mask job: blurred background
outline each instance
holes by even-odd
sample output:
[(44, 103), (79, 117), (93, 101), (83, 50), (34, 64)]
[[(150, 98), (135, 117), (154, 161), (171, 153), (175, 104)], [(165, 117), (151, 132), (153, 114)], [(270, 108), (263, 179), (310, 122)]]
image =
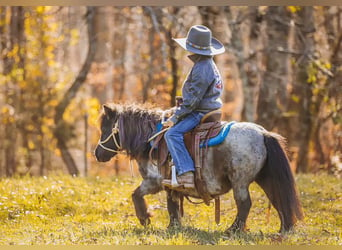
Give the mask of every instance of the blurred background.
[(103, 103), (114, 102), (142, 103), (148, 102), (165, 109), (174, 106), (175, 95), (180, 95), (182, 83), (192, 65), (185, 51), (176, 45), (172, 38), (185, 37), (189, 28), (196, 24), (207, 25), (226, 48), (226, 53), (214, 57), (224, 80), (223, 111), (225, 120), (248, 121), (257, 123), (286, 137), (291, 165), (294, 172), (315, 172), (322, 171), (341, 176), (342, 168), (342, 6), (280, 6), (237, 7), (233, 6), (211, 7), (186, 6), (152, 7), (144, 6), (118, 7), (114, 6), (92, 7), (83, 6), (65, 7), (37, 6), (33, 7), (1, 6), (0, 11), (0, 176), (27, 175), (46, 175), (59, 172), (82, 176), (97, 175), (137, 174), (137, 166), (122, 155), (105, 164), (96, 162), (93, 152), (99, 138), (99, 117)]

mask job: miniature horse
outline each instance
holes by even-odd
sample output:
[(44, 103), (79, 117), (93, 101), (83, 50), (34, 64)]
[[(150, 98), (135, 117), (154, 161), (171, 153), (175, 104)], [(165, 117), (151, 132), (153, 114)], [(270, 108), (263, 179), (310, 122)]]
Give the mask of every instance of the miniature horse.
[[(232, 225), (228, 228), (227, 233), (244, 231), (246, 221), (251, 205), (249, 186), (254, 181), (262, 188), (278, 213), (281, 223), (280, 232), (286, 232), (292, 229), (297, 219), (303, 219), (302, 211), (288, 159), (284, 149), (284, 138), (277, 134), (268, 131), (255, 123), (237, 122), (231, 128), (229, 133), (221, 144), (208, 148), (207, 162), (209, 167), (203, 175), (208, 187), (208, 191), (213, 197), (226, 193), (232, 189), (237, 207), (237, 215)], [(119, 152), (124, 151), (132, 158), (136, 160), (143, 180), (140, 186), (133, 192), (132, 197), (134, 203), (136, 214), (142, 225), (147, 225), (151, 222), (144, 196), (148, 194), (154, 194), (163, 190), (162, 181), (163, 177), (159, 169), (150, 162), (149, 155), (151, 146), (148, 140), (156, 131), (156, 126), (161, 119), (161, 111), (153, 108), (146, 108), (136, 105), (126, 105), (112, 104), (103, 106), (103, 113), (101, 117), (101, 138), (95, 150), (96, 159), (101, 162), (108, 161)], [(167, 195), (167, 206), (170, 219), (169, 227), (180, 225), (179, 197), (175, 191), (165, 188)], [(194, 197), (191, 193), (183, 193), (183, 195)]]

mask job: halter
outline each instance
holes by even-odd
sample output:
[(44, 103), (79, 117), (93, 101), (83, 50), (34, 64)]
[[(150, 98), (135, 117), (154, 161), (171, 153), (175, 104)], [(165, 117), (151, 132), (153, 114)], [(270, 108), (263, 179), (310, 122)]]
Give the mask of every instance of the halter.
[[(121, 152), (122, 150), (122, 148), (118, 142), (115, 135), (118, 133), (119, 133), (118, 122), (116, 122), (114, 127), (112, 128), (112, 132), (107, 138), (102, 141), (99, 141), (98, 144), (100, 147), (110, 152), (117, 153)], [(117, 150), (112, 149), (105, 146), (103, 145), (108, 142), (112, 137), (114, 142), (114, 143), (117, 148)]]

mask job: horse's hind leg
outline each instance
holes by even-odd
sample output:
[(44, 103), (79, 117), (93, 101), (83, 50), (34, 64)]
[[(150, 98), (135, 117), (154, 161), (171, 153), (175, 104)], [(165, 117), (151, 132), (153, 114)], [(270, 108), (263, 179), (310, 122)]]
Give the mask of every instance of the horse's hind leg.
[(245, 230), (246, 221), (251, 207), (251, 202), (250, 195), (248, 190), (248, 186), (238, 186), (234, 187), (233, 185), (233, 191), (234, 197), (237, 207), (237, 215), (233, 223), (226, 231), (226, 233), (232, 233), (241, 232)]
[(285, 223), (284, 217), (281, 211), (281, 208), (279, 199), (276, 199), (276, 196), (274, 196), (274, 189), (273, 191), (271, 184), (270, 186), (269, 180), (265, 179), (257, 178), (259, 179), (256, 179), (257, 184), (263, 189), (270, 201), (274, 207), (277, 211), (281, 222), (280, 231), (281, 233), (285, 232), (289, 230), (293, 227), (293, 224), (289, 225)]
[(143, 180), (142, 184), (133, 192), (132, 197), (135, 209), (136, 215), (139, 220), (141, 224), (141, 225), (146, 226), (150, 223), (150, 219), (151, 215), (148, 211), (146, 202), (144, 198), (145, 195), (150, 194), (154, 194), (162, 190), (162, 188), (156, 180), (152, 179), (145, 179), (147, 180)]

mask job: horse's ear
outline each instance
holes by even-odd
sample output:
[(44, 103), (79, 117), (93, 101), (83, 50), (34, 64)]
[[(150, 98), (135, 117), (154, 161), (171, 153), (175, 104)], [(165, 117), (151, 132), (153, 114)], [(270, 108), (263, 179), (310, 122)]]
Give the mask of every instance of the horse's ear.
[(109, 117), (112, 117), (114, 113), (114, 112), (108, 105), (104, 104), (103, 106), (104, 114)]

